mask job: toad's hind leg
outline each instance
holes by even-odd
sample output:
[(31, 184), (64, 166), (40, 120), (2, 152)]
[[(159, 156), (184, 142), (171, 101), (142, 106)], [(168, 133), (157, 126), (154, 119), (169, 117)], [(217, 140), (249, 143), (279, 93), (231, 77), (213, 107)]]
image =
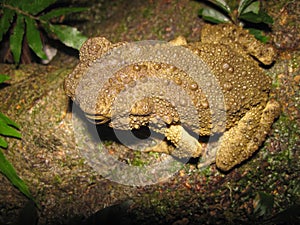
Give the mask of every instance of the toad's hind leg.
[(218, 168), (224, 171), (228, 171), (236, 165), (249, 158), (259, 147), (265, 139), (268, 133), (275, 118), (279, 116), (280, 110), (280, 106), (278, 102), (271, 99), (263, 110), (260, 106), (255, 107), (246, 113), (242, 119), (238, 122), (237, 126), (232, 127), (232, 128), (224, 133), (220, 140), (221, 142), (216, 155), (216, 164)]

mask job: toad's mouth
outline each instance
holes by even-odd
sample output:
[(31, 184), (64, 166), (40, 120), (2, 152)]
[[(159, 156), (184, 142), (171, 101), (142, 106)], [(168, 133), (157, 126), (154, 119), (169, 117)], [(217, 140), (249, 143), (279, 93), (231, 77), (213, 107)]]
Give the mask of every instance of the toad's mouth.
[(111, 118), (101, 115), (97, 114), (91, 114), (85, 113), (86, 118), (91, 122), (98, 125), (108, 123), (106, 122), (110, 121)]

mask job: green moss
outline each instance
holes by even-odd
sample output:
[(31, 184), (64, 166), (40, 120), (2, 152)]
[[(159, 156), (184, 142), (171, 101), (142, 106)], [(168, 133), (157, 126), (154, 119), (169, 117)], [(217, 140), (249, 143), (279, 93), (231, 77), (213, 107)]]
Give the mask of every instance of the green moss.
[(54, 183), (59, 184), (63, 183), (62, 182), (62, 177), (61, 179), (60, 175), (56, 174), (54, 177)]
[(139, 151), (134, 151), (134, 157), (130, 162), (129, 160), (129, 164), (133, 165), (134, 166), (139, 166), (141, 167), (147, 165), (147, 162), (142, 159), (141, 152)]
[(143, 19), (144, 18), (151, 18), (153, 15), (153, 9), (148, 7), (146, 8), (144, 8), (142, 12)]

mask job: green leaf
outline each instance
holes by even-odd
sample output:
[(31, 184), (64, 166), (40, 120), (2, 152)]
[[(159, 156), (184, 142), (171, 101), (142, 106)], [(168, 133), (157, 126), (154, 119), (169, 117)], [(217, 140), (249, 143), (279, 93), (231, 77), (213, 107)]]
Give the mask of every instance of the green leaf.
[(26, 17), (26, 35), (28, 43), (30, 47), (36, 54), (39, 58), (43, 59), (47, 59), (47, 57), (43, 50), (43, 45), (41, 39), (39, 30), (37, 29), (36, 22), (32, 19), (28, 17)]
[(4, 174), (10, 181), (13, 185), (17, 187), (24, 195), (31, 199), (33, 199), (33, 198), (29, 190), (29, 189), (25, 183), (17, 174), (14, 168), (11, 164), (6, 158), (0, 148), (0, 172)]
[(239, 18), (245, 20), (249, 22), (255, 23), (259, 23), (272, 24), (273, 22), (273, 21), (272, 17), (267, 14), (267, 13), (260, 9), (260, 2), (258, 1), (256, 1), (252, 3), (239, 15)]
[(41, 12), (49, 6), (56, 2), (58, 0), (19, 0), (19, 2), (18, 4), (21, 9), (34, 15), (35, 15)]
[(271, 18), (267, 13), (261, 11), (261, 12), (258, 13), (260, 14), (256, 14), (252, 12), (245, 13), (241, 15), (240, 14), (240, 19), (242, 19), (252, 23), (259, 23), (272, 24), (273, 22), (272, 16)]
[(259, 15), (261, 18), (263, 23), (268, 24), (273, 24), (274, 22), (273, 18), (270, 16), (265, 12), (261, 10), (259, 13)]
[(5, 148), (9, 147), (8, 146), (8, 143), (1, 137), (0, 138), (0, 147)]
[(24, 35), (24, 17), (20, 15), (18, 15), (15, 27), (14, 28), (13, 32), (10, 38), (10, 48), (13, 54), (15, 63), (19, 64), (21, 54), (23, 37)]
[(256, 39), (260, 40), (261, 42), (266, 43), (269, 41), (269, 37), (264, 35), (264, 33), (260, 30), (252, 28), (246, 28), (248, 29), (250, 34), (254, 35)]
[(13, 18), (15, 14), (15, 12), (11, 10), (4, 8), (3, 11), (2, 18), (1, 16), (0, 23), (0, 41), (2, 40), (4, 35), (8, 30), (11, 25), (11, 24), (13, 20)]
[(262, 18), (258, 15), (252, 12), (247, 12), (249, 13), (243, 13), (242, 16), (241, 14), (239, 18), (247, 21), (253, 23), (262, 23)]
[(76, 28), (63, 25), (54, 25), (50, 24), (50, 30), (54, 33), (55, 33), (59, 40), (65, 44), (65, 45), (79, 50), (82, 45), (87, 39), (83, 34), (76, 29)]
[(228, 13), (232, 12), (231, 11), (231, 10), (230, 8), (224, 0), (207, 0), (210, 1), (212, 3), (216, 5)]
[(274, 203), (274, 198), (272, 195), (262, 192), (258, 192), (255, 198), (253, 203), (254, 205), (254, 213), (258, 215), (259, 216), (263, 216), (269, 213), (273, 207)]
[(20, 129), (20, 126), (15, 122), (10, 119), (6, 116), (0, 112), (0, 124), (2, 120), (3, 122), (18, 129)]
[(19, 131), (18, 131), (14, 128), (4, 123), (0, 123), (0, 134), (4, 136), (8, 136), (12, 137), (21, 138), (21, 135)]
[(49, 12), (44, 15), (40, 16), (40, 19), (45, 20), (50, 20), (50, 19), (64, 15), (66, 15), (72, 13), (84, 11), (88, 9), (89, 8), (81, 7), (75, 7), (73, 8), (63, 8), (55, 9)]
[(258, 1), (256, 1), (252, 3), (247, 7), (245, 8), (242, 14), (251, 12), (255, 14), (258, 14), (260, 10), (260, 2)]
[(230, 19), (228, 17), (216, 10), (211, 8), (205, 8), (201, 10), (200, 10), (199, 14), (206, 20), (213, 23), (225, 23), (230, 21)]
[(2, 74), (0, 74), (0, 84), (10, 79), (10, 77), (6, 75)]
[(239, 4), (238, 11), (238, 13), (239, 15), (243, 13), (246, 7), (250, 4), (251, 4), (251, 2), (255, 1), (253, 0), (241, 0)]

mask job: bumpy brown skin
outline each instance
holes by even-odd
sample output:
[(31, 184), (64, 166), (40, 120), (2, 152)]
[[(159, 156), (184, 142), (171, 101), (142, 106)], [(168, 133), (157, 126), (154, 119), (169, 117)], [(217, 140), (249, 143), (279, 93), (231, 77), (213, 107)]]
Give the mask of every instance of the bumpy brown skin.
[[(145, 62), (125, 67), (119, 71), (104, 84), (104, 88), (98, 96), (96, 107), (87, 99), (81, 98), (75, 94), (78, 83), (86, 74), (90, 65), (98, 58), (111, 49), (125, 43), (112, 44), (103, 37), (89, 39), (80, 50), (80, 62), (74, 70), (65, 80), (65, 89), (68, 96), (81, 107), (88, 117), (95, 118), (101, 123), (107, 122), (111, 117), (111, 107), (116, 95), (125, 88), (134, 88), (137, 81), (146, 80), (151, 77), (162, 78), (167, 81), (172, 81), (183, 88), (192, 100), (198, 111), (198, 124), (189, 121), (187, 117), (179, 117), (175, 107), (165, 100), (158, 97), (149, 97), (138, 102), (132, 107), (128, 121), (131, 129), (136, 129), (160, 118), (167, 124), (168, 128), (153, 128), (164, 134), (180, 151), (175, 154), (180, 157), (190, 156), (195, 157), (200, 156), (204, 151), (198, 141), (187, 132), (185, 128), (201, 136), (207, 136), (216, 133), (223, 133), (220, 139), (222, 144), (216, 150), (214, 160), (218, 168), (225, 171), (229, 170), (236, 165), (249, 158), (259, 147), (264, 140), (275, 118), (279, 115), (280, 107), (276, 101), (268, 99), (271, 83), (270, 78), (263, 74), (262, 70), (249, 54), (253, 56), (265, 64), (271, 64), (276, 52), (269, 46), (265, 56), (263, 46), (241, 28), (229, 25), (221, 25), (217, 26), (208, 26), (204, 28), (201, 38), (201, 42), (187, 43), (183, 37), (171, 41), (171, 45), (180, 45), (189, 49), (198, 56), (210, 67), (211, 71), (218, 81), (224, 96), (226, 112), (226, 130), (216, 127), (212, 128), (212, 117), (206, 95), (211, 93), (203, 93), (194, 80), (185, 73), (174, 66), (160, 63)], [(160, 150), (170, 153), (170, 148)], [(182, 102), (182, 106), (187, 103)], [(121, 124), (118, 128), (122, 129)]]
[(249, 34), (248, 31), (240, 27), (229, 24), (223, 24), (218, 26), (208, 25), (204, 26), (201, 32), (200, 38), (202, 43), (209, 43), (229, 45), (235, 49), (239, 53), (244, 55), (248, 54), (254, 57), (264, 64), (267, 65), (271, 64), (276, 56), (276, 51), (271, 45), (266, 45), (255, 39), (253, 35)]

